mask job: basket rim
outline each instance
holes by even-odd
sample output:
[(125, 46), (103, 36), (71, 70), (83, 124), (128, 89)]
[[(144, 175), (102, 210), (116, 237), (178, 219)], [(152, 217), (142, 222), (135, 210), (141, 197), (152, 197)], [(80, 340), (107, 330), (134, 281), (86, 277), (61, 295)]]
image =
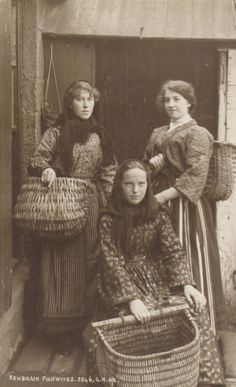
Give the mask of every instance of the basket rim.
[[(117, 357), (124, 360), (128, 359), (133, 360), (150, 360), (159, 358), (165, 356), (169, 354), (175, 354), (185, 349), (192, 347), (195, 343), (199, 342), (200, 336), (199, 330), (196, 323), (191, 316), (189, 311), (186, 309), (190, 309), (185, 306), (181, 308), (176, 309), (176, 307), (172, 311), (168, 310), (168, 313), (160, 313), (158, 317), (170, 316), (176, 314), (180, 312), (184, 312), (189, 319), (193, 326), (195, 334), (194, 338), (191, 342), (176, 348), (166, 351), (160, 353), (156, 353), (142, 356), (128, 355), (123, 354), (114, 350), (104, 337), (103, 333), (101, 332), (102, 324), (99, 327), (99, 323), (92, 323), (93, 326), (96, 330), (100, 339), (108, 351), (109, 352)], [(171, 309), (170, 307), (165, 309)], [(110, 326), (107, 323), (106, 326)], [(130, 317), (129, 315), (125, 317)], [(102, 325), (105, 326), (105, 324)]]
[(236, 143), (230, 142), (232, 141), (222, 140), (214, 140), (214, 143), (217, 144), (229, 145), (236, 148)]

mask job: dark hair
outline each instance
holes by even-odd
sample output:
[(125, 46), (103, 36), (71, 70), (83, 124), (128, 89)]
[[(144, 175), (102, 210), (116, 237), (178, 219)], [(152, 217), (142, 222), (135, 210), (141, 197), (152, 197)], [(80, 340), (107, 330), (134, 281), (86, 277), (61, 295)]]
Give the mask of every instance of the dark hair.
[[(151, 185), (150, 175), (147, 169), (144, 164), (140, 161), (136, 159), (128, 159), (121, 163), (116, 173), (114, 180), (111, 198), (111, 203), (112, 201), (113, 206), (117, 211), (121, 210), (123, 206), (125, 201), (126, 201), (124, 197), (121, 184), (125, 173), (129, 170), (133, 169), (138, 168), (142, 170), (146, 173), (147, 179), (147, 191), (143, 201), (147, 202), (147, 198), (148, 198), (153, 195)], [(148, 208), (146, 208), (146, 209), (148, 213)]]
[[(103, 153), (103, 163), (105, 165), (115, 162), (114, 150), (111, 138), (106, 129), (101, 124), (101, 118), (99, 102), (100, 96), (98, 89), (92, 86), (88, 81), (80, 80), (76, 80), (70, 84), (66, 90), (63, 101), (63, 111), (59, 116), (54, 125), (59, 127), (61, 132), (60, 141), (60, 151), (62, 163), (65, 175), (70, 175), (70, 172), (72, 164), (72, 153), (73, 147), (76, 142), (84, 144), (87, 140), (90, 133), (94, 132), (97, 133), (100, 139)], [(94, 98), (95, 102), (93, 113), (89, 120), (83, 120), (76, 116), (72, 108), (72, 100), (79, 96), (82, 90), (88, 91)]]
[(87, 91), (88, 91), (90, 95), (94, 97), (95, 103), (99, 101), (100, 97), (100, 94), (98, 90), (94, 87), (87, 81), (81, 80), (76, 80), (69, 85), (65, 93), (63, 101), (63, 112), (64, 120), (66, 121), (75, 118), (75, 115), (71, 107), (73, 99), (74, 99), (79, 96), (82, 90)]
[(169, 80), (163, 83), (157, 96), (157, 106), (162, 110), (164, 110), (164, 104), (165, 94), (166, 90), (170, 90), (176, 92), (180, 94), (190, 103), (190, 107), (189, 110), (192, 114), (196, 107), (196, 100), (195, 91), (192, 85), (188, 82), (180, 80)]

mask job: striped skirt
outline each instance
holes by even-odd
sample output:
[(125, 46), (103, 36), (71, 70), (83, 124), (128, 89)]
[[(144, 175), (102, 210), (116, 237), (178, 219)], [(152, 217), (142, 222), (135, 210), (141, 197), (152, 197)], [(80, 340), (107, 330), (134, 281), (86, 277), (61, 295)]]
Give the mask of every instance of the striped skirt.
[(226, 326), (226, 310), (222, 284), (220, 260), (217, 243), (213, 213), (211, 206), (207, 199), (203, 196), (195, 206), (186, 198), (181, 197), (168, 203), (170, 209), (172, 213), (173, 225), (186, 252), (191, 264), (192, 273), (198, 289), (206, 296), (211, 325), (214, 333), (218, 329), (224, 329)]
[(99, 246), (97, 234), (97, 225), (99, 209), (98, 196), (96, 191), (91, 201), (89, 219), (85, 229), (74, 239), (61, 242), (41, 241), (37, 243), (37, 253), (31, 263), (31, 281), (35, 277), (36, 285), (36, 314), (43, 325), (42, 329), (51, 330), (55, 331), (57, 327), (61, 331), (77, 326), (79, 321), (87, 320), (93, 313), (96, 300), (97, 285), (96, 280), (99, 261)]

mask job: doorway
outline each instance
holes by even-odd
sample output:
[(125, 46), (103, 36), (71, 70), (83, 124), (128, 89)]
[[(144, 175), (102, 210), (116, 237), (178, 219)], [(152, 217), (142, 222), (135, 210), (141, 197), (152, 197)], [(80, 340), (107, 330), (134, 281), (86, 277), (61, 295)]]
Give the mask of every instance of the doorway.
[(195, 89), (197, 97), (197, 108), (194, 116), (200, 125), (205, 126), (216, 138), (217, 132), (218, 103), (217, 84), (217, 53), (214, 42), (206, 42), (154, 40), (108, 39), (96, 40), (96, 85), (102, 92), (102, 99), (107, 126), (112, 133), (119, 161), (133, 157), (142, 157), (148, 139), (154, 127), (165, 124), (167, 120), (164, 114), (157, 111), (155, 101), (157, 92), (163, 82), (169, 79), (181, 79), (191, 82)]

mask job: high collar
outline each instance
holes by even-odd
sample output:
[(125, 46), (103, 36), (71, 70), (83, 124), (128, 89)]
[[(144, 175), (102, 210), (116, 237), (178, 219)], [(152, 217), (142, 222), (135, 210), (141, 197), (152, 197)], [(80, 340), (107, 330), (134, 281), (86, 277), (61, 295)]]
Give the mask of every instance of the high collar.
[(173, 121), (170, 121), (169, 127), (169, 131), (181, 125), (189, 123), (192, 119), (193, 118), (189, 115), (191, 114), (186, 114), (186, 115), (177, 120)]

